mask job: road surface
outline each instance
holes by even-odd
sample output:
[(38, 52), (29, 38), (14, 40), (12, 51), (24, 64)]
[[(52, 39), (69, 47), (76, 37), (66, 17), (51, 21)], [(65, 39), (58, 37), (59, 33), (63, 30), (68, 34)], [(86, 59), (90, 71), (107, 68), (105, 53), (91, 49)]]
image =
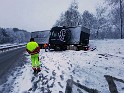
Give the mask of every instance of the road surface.
[(8, 51), (1, 53), (0, 54), (0, 85), (6, 82), (7, 78), (8, 77), (11, 72), (12, 74), (12, 70), (13, 71), (15, 67), (21, 66), (25, 63), (23, 61), (21, 64), (20, 58), (22, 61), (21, 57), (22, 58), (24, 54), (23, 52), (25, 51), (25, 47), (21, 48), (20, 48)]

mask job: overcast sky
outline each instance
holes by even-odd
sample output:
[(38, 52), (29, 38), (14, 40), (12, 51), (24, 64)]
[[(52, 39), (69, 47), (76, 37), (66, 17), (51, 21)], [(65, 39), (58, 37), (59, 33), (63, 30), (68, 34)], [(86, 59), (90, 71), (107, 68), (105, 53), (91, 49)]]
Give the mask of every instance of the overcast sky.
[[(24, 29), (31, 32), (34, 31), (48, 30), (54, 25), (56, 21), (60, 16), (61, 13), (67, 10), (72, 0), (0, 0), (0, 27), (5, 28), (11, 28), (16, 27), (20, 29)], [(79, 12), (82, 13), (83, 13), (84, 10), (87, 10), (94, 13), (95, 12), (95, 8), (97, 4), (102, 2), (104, 0), (78, 0), (79, 6)]]

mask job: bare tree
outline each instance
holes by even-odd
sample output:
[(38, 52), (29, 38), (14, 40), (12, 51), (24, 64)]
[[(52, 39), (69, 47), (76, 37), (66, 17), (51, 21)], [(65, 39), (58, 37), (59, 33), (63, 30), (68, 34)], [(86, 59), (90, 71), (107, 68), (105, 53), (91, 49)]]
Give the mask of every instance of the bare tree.
[(120, 26), (121, 32), (121, 40), (123, 37), (123, 33), (122, 32), (123, 28), (123, 24), (122, 11), (122, 0), (120, 0), (120, 20), (121, 28)]
[[(119, 9), (119, 15), (120, 13), (119, 17), (120, 16), (119, 22), (120, 20), (120, 28), (119, 26), (121, 34), (120, 36), (122, 40), (123, 36), (123, 18), (122, 13), (123, 15), (123, 8), (122, 10), (123, 6), (122, 8), (123, 4), (123, 0), (105, 0), (107, 1), (109, 5), (111, 5), (113, 9), (116, 9), (118, 10)], [(118, 9), (117, 9), (117, 8), (118, 8)]]
[(102, 6), (98, 6), (96, 9), (96, 20), (97, 18), (96, 26), (97, 30), (96, 33), (96, 37), (99, 38), (99, 32), (103, 30), (101, 29), (106, 26), (107, 21), (105, 17), (105, 15), (107, 8)]
[(94, 15), (88, 11), (85, 10), (83, 13), (82, 18), (82, 25), (90, 29), (92, 29), (96, 21), (96, 19)]

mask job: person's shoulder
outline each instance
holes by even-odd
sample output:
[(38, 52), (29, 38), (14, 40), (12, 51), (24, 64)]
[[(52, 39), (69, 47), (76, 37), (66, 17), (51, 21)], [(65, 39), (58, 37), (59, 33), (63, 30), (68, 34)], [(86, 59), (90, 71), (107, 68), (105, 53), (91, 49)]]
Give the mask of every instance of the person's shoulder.
[(38, 43), (37, 42), (33, 42), (37, 45), (38, 47)]
[(35, 42), (33, 43), (37, 44), (39, 43)]

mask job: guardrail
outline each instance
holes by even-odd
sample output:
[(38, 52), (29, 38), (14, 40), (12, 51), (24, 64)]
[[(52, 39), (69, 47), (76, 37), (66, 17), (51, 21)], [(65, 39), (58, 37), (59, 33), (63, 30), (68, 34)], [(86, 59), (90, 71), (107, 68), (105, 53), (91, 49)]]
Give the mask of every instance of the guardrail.
[(25, 46), (27, 44), (22, 44), (20, 45), (8, 46), (0, 48), (0, 52), (1, 52), (12, 49), (17, 48), (19, 48)]

